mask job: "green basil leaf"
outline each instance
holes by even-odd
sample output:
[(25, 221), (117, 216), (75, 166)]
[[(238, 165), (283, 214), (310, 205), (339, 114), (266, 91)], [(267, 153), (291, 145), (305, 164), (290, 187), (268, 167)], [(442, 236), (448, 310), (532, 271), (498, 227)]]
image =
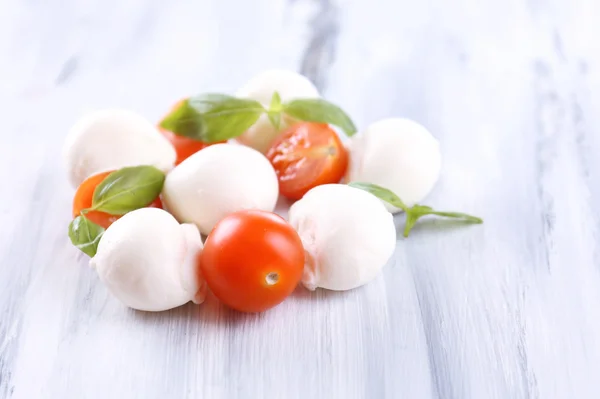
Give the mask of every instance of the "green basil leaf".
[(292, 117), (304, 121), (325, 123), (333, 125), (342, 129), (348, 137), (356, 134), (356, 127), (348, 115), (339, 107), (323, 99), (316, 98), (314, 99), (297, 99), (283, 104), (283, 112)]
[(392, 191), (380, 186), (374, 184), (362, 182), (352, 182), (347, 185), (356, 188), (361, 189), (368, 192), (372, 194), (378, 198), (388, 203), (397, 208), (404, 210), (405, 212), (409, 210), (408, 206), (394, 193)]
[(71, 241), (76, 247), (86, 254), (91, 257), (95, 256), (100, 239), (105, 230), (100, 226), (92, 222), (84, 216), (77, 216), (69, 225), (69, 229), (68, 234)]
[(463, 213), (455, 212), (437, 211), (428, 206), (416, 204), (407, 211), (407, 218), (403, 236), (408, 237), (411, 230), (420, 218), (427, 215), (433, 215), (460, 220), (466, 223), (480, 224), (484, 221), (478, 217)]
[(240, 98), (222, 94), (209, 93), (193, 97), (185, 101), (162, 121), (160, 126), (176, 134), (188, 137), (208, 143), (222, 141), (237, 137), (250, 128), (266, 110), (258, 101)]
[(278, 92), (276, 90), (273, 94), (269, 108), (267, 112), (268, 117), (275, 128), (279, 130), (281, 125), (281, 114), (282, 109), (281, 98)]
[(269, 111), (278, 112), (280, 112), (282, 109), (281, 97), (277, 91), (275, 91), (272, 96), (269, 108)]
[(152, 166), (137, 166), (135, 167), (126, 167), (118, 170), (108, 175), (94, 190), (91, 209), (115, 215), (122, 215), (126, 213), (146, 206), (153, 202), (159, 195), (162, 189), (164, 183), (165, 177), (164, 173)]
[(188, 99), (182, 101), (180, 105), (171, 111), (160, 123), (160, 127), (181, 136), (195, 138), (199, 135), (203, 128), (203, 121), (201, 116), (190, 104)]
[(478, 217), (463, 213), (457, 212), (437, 211), (432, 208), (428, 206), (416, 205), (411, 208), (411, 212), (419, 216), (431, 215), (442, 216), (442, 217), (458, 219), (471, 223), (479, 224), (484, 223), (482, 219)]

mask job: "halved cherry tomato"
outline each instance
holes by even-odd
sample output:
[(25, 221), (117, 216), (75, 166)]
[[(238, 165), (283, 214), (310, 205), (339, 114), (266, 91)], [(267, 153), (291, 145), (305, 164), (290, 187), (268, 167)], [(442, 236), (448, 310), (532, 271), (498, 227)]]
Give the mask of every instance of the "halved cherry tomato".
[[(213, 144), (218, 144), (216, 143), (207, 143), (183, 136), (180, 136), (174, 133), (164, 129), (159, 126), (160, 131), (171, 143), (175, 149), (177, 156), (175, 165), (178, 165), (190, 156), (199, 151)], [(180, 106), (184, 100), (180, 100), (171, 108), (170, 113)], [(223, 143), (223, 141), (218, 143)]]
[(205, 242), (204, 248), (199, 258), (201, 273), (214, 295), (231, 308), (244, 312), (260, 312), (276, 306), (292, 293), (302, 276), (304, 264), (304, 251), (301, 240), (295, 230), (282, 218), (274, 213), (258, 210), (245, 210), (233, 213), (224, 218), (215, 226)]
[(279, 136), (274, 142), (266, 154), (273, 166), (278, 176), (280, 193), (284, 196), (293, 199), (299, 199), (312, 188), (319, 185), (331, 183), (338, 183), (346, 172), (348, 161), (347, 151), (336, 132), (326, 124), (319, 123), (303, 122), (293, 126)]
[[(72, 210), (74, 218), (80, 215), (82, 210), (92, 207), (93, 194), (95, 189), (112, 171), (108, 171), (93, 175), (84, 180), (78, 188), (74, 197)], [(116, 220), (122, 216), (120, 215), (113, 215), (98, 211), (90, 211), (85, 213), (85, 217), (104, 228), (107, 228)], [(163, 207), (160, 198), (156, 198), (148, 207), (161, 208)]]

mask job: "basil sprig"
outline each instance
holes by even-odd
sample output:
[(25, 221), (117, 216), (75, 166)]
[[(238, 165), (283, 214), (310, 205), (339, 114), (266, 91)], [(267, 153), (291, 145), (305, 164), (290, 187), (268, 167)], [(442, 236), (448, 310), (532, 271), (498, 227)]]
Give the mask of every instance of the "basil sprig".
[(480, 224), (484, 222), (481, 218), (463, 213), (455, 212), (437, 211), (428, 206), (416, 204), (410, 208), (393, 192), (383, 187), (374, 184), (362, 182), (351, 182), (348, 185), (368, 192), (397, 208), (402, 209), (406, 214), (406, 222), (404, 232), (404, 237), (408, 237), (410, 232), (415, 225), (419, 218), (428, 215), (433, 215), (456, 219), (469, 223)]
[(351, 136), (356, 133), (356, 127), (348, 115), (338, 106), (320, 98), (297, 99), (282, 103), (279, 93), (274, 92), (268, 110), (259, 102), (255, 100), (214, 93), (202, 94), (185, 100), (160, 122), (160, 127), (176, 134), (209, 143), (228, 140), (239, 136), (251, 127), (259, 119), (261, 115), (266, 114), (273, 125), (279, 130), (283, 114), (299, 121), (326, 123), (336, 126), (343, 130), (347, 136)]
[(227, 140), (239, 136), (252, 126), (266, 110), (258, 101), (239, 98), (223, 94), (208, 93), (193, 97), (182, 102), (180, 106), (173, 111), (161, 121), (160, 126), (176, 134), (209, 143)]

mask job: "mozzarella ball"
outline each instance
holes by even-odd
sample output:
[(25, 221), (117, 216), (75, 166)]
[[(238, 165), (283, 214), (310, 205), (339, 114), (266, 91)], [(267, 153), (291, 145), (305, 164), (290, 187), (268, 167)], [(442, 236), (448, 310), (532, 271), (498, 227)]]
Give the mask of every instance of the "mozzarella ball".
[(396, 240), (396, 231), (392, 216), (376, 197), (365, 191), (342, 184), (330, 184), (314, 187), (300, 200), (291, 206), (289, 213), (289, 221), (299, 234), (304, 245), (306, 262), (302, 282), (304, 286), (311, 290), (320, 287), (332, 290), (349, 290), (363, 285), (375, 278), (384, 265), (388, 262), (394, 251)]
[[(350, 156), (350, 160), (345, 181), (367, 182), (378, 185), (390, 190), (400, 197), (407, 205), (411, 206), (421, 201), (429, 194), (439, 177), (441, 165), (441, 156), (439, 142), (421, 125), (411, 120), (400, 118), (388, 118), (372, 124), (362, 132), (352, 138), (348, 146)], [(384, 202), (387, 209), (391, 212), (396, 212), (400, 210)]]
[(190, 301), (200, 303), (204, 300), (203, 285), (200, 281), (196, 271), (196, 260), (202, 249), (201, 237), (196, 227), (191, 224), (180, 225), (172, 215), (162, 209), (152, 208), (143, 208), (129, 213), (114, 222), (104, 233), (99, 243), (96, 255), (90, 261), (90, 265), (97, 270), (100, 279), (119, 300), (131, 308), (146, 311), (162, 311), (182, 305)]
[(79, 186), (83, 180), (90, 176), (100, 172), (119, 169), (127, 166), (152, 165), (165, 172), (171, 169), (175, 163), (176, 155), (175, 149), (169, 142), (151, 123), (141, 116), (133, 112), (119, 109), (108, 109), (94, 112), (83, 117), (73, 126), (67, 136), (63, 151), (64, 157), (69, 179), (74, 188)]
[(232, 144), (217, 144), (208, 147), (194, 154), (180, 164), (167, 175), (162, 192), (163, 201), (169, 211), (181, 222), (190, 222), (195, 224), (203, 234), (208, 234), (219, 221), (231, 213), (245, 209), (254, 209), (273, 211), (278, 197), (278, 182), (274, 169), (266, 158), (258, 152), (248, 147)]
[[(315, 86), (305, 77), (293, 71), (273, 69), (265, 71), (257, 75), (240, 88), (236, 94), (237, 97), (249, 98), (260, 102), (268, 109), (274, 92), (277, 91), (281, 98), (282, 103), (298, 98), (319, 98), (319, 93)], [(255, 124), (237, 139), (241, 143), (264, 153), (268, 150), (275, 138), (293, 122), (291, 119), (283, 115), (280, 128), (276, 129), (264, 113)]]

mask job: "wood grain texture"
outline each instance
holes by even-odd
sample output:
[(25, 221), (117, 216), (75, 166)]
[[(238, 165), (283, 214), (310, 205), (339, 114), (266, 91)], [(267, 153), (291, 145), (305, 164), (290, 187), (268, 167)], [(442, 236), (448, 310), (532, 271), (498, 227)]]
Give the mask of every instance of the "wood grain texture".
[[(0, 3), (0, 107), (3, 124), (0, 149), (0, 218), (0, 398), (23, 399), (48, 398), (518, 398), (600, 398), (600, 243), (598, 234), (600, 191), (600, 31), (597, 22), (600, 6), (596, 0), (416, 1), (402, 0), (268, 0), (142, 1), (106, 0), (24, 1), (5, 0)], [(408, 240), (400, 239), (393, 259), (373, 283), (345, 294), (298, 289), (291, 299), (265, 314), (255, 316), (233, 313), (212, 300), (201, 306), (188, 305), (159, 315), (130, 311), (111, 298), (85, 260), (70, 244), (66, 235), (72, 190), (67, 183), (60, 156), (62, 141), (71, 123), (86, 110), (109, 106), (129, 107), (156, 121), (175, 100), (196, 91), (233, 91), (256, 72), (269, 67), (291, 68), (307, 74), (327, 97), (350, 112), (360, 127), (386, 116), (406, 116), (424, 123), (441, 141), (444, 160), (443, 177), (426, 203), (484, 216), (486, 225), (466, 227), (433, 220), (421, 223)]]

